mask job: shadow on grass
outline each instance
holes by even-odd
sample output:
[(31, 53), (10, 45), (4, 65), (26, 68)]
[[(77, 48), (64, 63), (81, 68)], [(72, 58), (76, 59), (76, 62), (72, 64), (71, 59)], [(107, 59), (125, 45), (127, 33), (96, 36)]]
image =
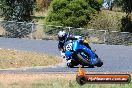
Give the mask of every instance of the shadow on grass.
[(32, 16), (33, 19), (45, 19), (45, 16)]

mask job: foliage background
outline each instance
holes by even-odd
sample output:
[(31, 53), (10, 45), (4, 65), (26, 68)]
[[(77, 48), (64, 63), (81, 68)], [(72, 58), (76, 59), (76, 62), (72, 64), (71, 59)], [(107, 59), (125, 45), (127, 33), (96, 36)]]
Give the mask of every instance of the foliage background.
[(66, 26), (78, 27), (82, 27), (86, 26), (89, 21), (90, 20), (91, 20), (93, 16), (97, 14), (100, 10), (101, 6), (101, 2), (102, 4), (101, 0), (97, 1), (93, 0), (53, 0), (50, 6), (50, 11), (47, 17), (46, 18), (46, 23), (49, 24), (57, 25)]

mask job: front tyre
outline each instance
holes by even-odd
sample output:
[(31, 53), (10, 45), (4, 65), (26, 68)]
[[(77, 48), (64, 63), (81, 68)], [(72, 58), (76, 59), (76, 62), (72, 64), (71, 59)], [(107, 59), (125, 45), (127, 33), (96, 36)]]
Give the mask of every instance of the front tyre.
[(103, 64), (102, 60), (101, 63), (100, 61), (97, 65), (97, 67), (101, 67)]
[(96, 58), (98, 59), (98, 63), (96, 65), (97, 67), (101, 67), (103, 64), (103, 63), (100, 58)]
[(84, 64), (90, 67), (90, 68), (94, 68), (94, 66), (90, 61), (85, 59), (85, 57), (83, 57), (80, 53), (79, 51), (77, 55), (77, 56), (80, 61), (84, 63), (82, 64)]

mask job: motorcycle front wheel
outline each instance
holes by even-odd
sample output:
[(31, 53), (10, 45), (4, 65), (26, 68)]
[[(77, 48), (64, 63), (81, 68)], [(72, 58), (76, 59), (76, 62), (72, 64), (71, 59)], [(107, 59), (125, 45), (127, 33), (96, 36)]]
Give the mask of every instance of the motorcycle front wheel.
[[(83, 62), (82, 66), (83, 64), (90, 67), (91, 68), (95, 67), (94, 66), (89, 60), (86, 60), (89, 58), (86, 58), (80, 53), (84, 51), (80, 51), (77, 53), (77, 56), (79, 60), (79, 61)], [(86, 52), (84, 52), (84, 53), (85, 53)]]
[(103, 63), (100, 58), (96, 58), (98, 59), (98, 62), (96, 66), (99, 67), (100, 67), (104, 64)]

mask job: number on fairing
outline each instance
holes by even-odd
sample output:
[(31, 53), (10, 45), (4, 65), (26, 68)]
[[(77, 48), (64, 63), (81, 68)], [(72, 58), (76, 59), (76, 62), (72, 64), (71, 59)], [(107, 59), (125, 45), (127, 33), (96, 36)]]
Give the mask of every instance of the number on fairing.
[(70, 51), (71, 49), (72, 51), (72, 43), (70, 43), (66, 46), (66, 50)]

